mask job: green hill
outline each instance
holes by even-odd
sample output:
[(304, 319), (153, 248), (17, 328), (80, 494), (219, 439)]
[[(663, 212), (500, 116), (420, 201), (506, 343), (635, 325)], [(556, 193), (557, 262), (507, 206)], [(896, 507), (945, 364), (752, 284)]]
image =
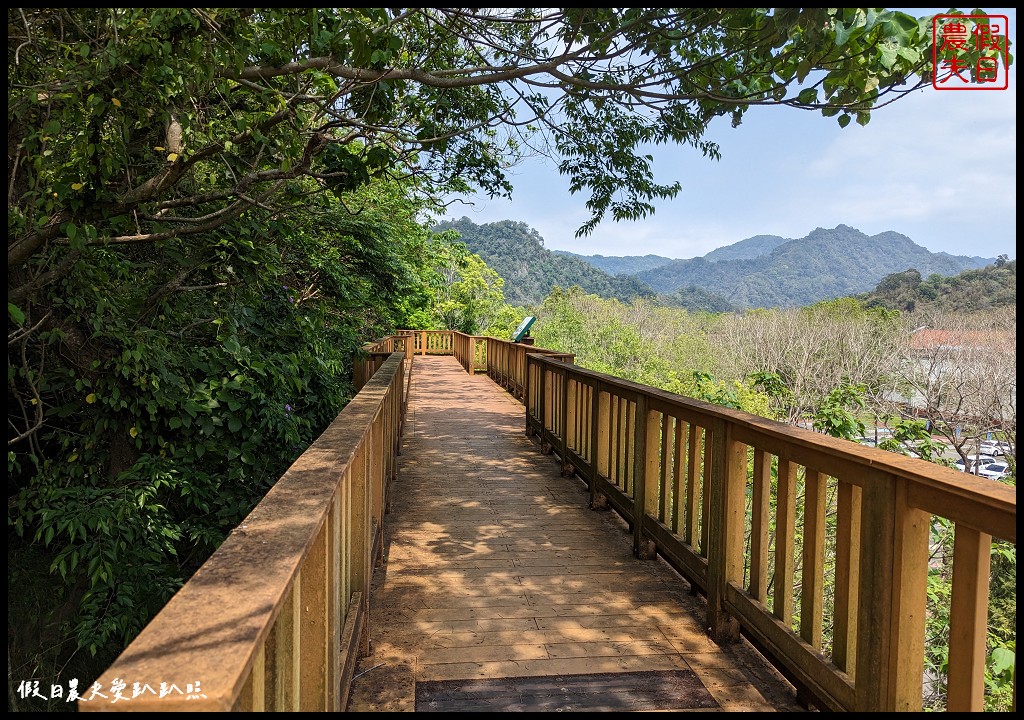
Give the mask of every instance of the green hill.
[(925, 310), (956, 312), (972, 312), (1016, 304), (1016, 261), (1002, 256), (993, 263), (983, 268), (967, 270), (951, 277), (934, 274), (924, 279), (916, 268), (888, 275), (871, 291), (858, 296), (867, 306), (877, 306), (904, 311)]
[(560, 250), (553, 250), (555, 254), (568, 256), (580, 259), (611, 275), (633, 275), (640, 272), (653, 269), (664, 265), (673, 262), (673, 258), (650, 254), (643, 256), (620, 256), (582, 255)]
[(779, 246), (790, 241), (790, 239), (772, 235), (758, 235), (733, 244), (715, 249), (702, 257), (706, 260), (718, 262), (724, 261), (754, 259), (769, 254)]
[(553, 252), (544, 247), (544, 241), (538, 232), (524, 223), (506, 220), (479, 226), (464, 216), (461, 220), (442, 222), (435, 226), (434, 231), (456, 230), (470, 251), (477, 254), (505, 280), (505, 300), (512, 305), (533, 305), (541, 303), (555, 285), (565, 288), (577, 285), (588, 293), (629, 302), (636, 296), (652, 297), (656, 294), (649, 286), (632, 276), (612, 276), (578, 257)]

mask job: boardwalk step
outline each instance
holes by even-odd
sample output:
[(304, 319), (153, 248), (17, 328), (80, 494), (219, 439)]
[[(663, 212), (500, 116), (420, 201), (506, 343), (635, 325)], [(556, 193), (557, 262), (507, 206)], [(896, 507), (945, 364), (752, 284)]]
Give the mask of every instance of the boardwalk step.
[(473, 711), (537, 712), (628, 711), (678, 710), (718, 708), (718, 704), (696, 675), (689, 670), (635, 672), (487, 679), (428, 681), (416, 682), (415, 709), (420, 712)]

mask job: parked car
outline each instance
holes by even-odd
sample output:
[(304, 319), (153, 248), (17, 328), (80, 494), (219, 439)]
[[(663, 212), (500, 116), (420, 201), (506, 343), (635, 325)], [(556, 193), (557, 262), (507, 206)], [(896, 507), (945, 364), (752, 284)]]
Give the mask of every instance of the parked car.
[[(969, 455), (969, 461), (972, 468), (971, 472), (978, 475), (977, 470), (978, 470), (996, 462), (995, 457), (988, 455)], [(966, 472), (965, 466), (962, 460), (957, 460), (954, 467), (962, 472)]]
[(1004, 462), (993, 462), (978, 469), (976, 474), (980, 476), (996, 480), (1001, 480), (1009, 476), (1009, 465)]
[(1012, 451), (1012, 449), (1009, 443), (1004, 441), (982, 441), (979, 445), (979, 452), (983, 454), (995, 456), (1002, 456)]

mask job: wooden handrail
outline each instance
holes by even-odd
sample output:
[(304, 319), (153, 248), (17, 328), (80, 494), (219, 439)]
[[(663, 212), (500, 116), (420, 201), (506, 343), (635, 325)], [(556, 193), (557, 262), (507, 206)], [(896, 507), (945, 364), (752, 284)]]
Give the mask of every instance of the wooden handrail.
[(469, 335), (459, 332), (453, 332), (453, 353), (468, 373), (473, 374), (477, 372), (487, 370), (486, 357), (487, 337)]
[(438, 355), (454, 355), (453, 342), (455, 331), (447, 330), (413, 330), (403, 329), (397, 331), (397, 334), (412, 337), (413, 341), (413, 353), (419, 355), (429, 354)]
[(572, 363), (575, 359), (574, 355), (523, 343), (518, 343), (489, 336), (477, 336), (449, 330), (398, 330), (399, 333), (413, 338), (413, 353), (420, 354), (454, 355), (468, 372), (486, 371), (489, 377), (521, 401), (524, 397), (526, 384), (526, 354), (537, 354)]
[[(635, 554), (647, 558), (659, 553), (708, 597), (707, 624), (720, 643), (737, 639), (741, 631), (768, 655), (792, 681), (822, 707), (834, 710), (921, 710), (929, 543), (933, 516), (955, 522), (948, 710), (982, 710), (989, 556), (992, 536), (1016, 543), (1016, 489), (934, 464), (860, 445), (594, 372), (541, 353), (528, 353), (525, 389), (527, 433), (539, 435), (542, 451), (559, 453), (565, 474), (576, 473), (588, 483), (593, 507), (611, 506), (632, 525)], [(824, 567), (834, 568), (832, 602), (825, 604)], [(796, 541), (798, 508), (803, 512), (803, 541), (797, 573)], [(837, 497), (827, 537), (826, 496)], [(832, 629), (828, 648), (823, 645), (823, 626)]]
[(577, 474), (588, 484), (592, 508), (613, 507), (631, 526), (635, 554), (648, 559), (660, 554), (707, 597), (707, 625), (718, 642), (734, 641), (742, 631), (814, 704), (829, 710), (921, 710), (928, 566), (934, 518), (950, 519), (955, 526), (947, 709), (982, 710), (989, 559), (993, 536), (1016, 544), (1016, 489), (1009, 486), (581, 368), (571, 354), (452, 331), (401, 331), (364, 347), (353, 368), (359, 394), (97, 682), (100, 688), (126, 687), (122, 701), (79, 701), (80, 710), (339, 710), (345, 707), (356, 658), (368, 650), (367, 611), (371, 572), (380, 549), (390, 481), (394, 478), (413, 354), (453, 354), (470, 374), (481, 370), (525, 403), (526, 434), (539, 436), (542, 453), (558, 452), (564, 475)]
[(353, 384), (357, 392), (361, 389), (393, 352), (403, 352), (406, 363), (406, 373), (407, 383), (410, 376), (411, 362), (414, 352), (414, 347), (408, 332), (400, 331), (396, 334), (387, 336), (377, 341), (365, 344), (353, 360)]
[[(368, 652), (367, 615), (371, 575), (375, 560), (381, 551), (383, 515), (388, 503), (388, 490), (395, 473), (404, 403), (405, 354), (393, 352), (328, 428), (287, 470), (265, 497), (97, 681), (109, 698), (79, 701), (79, 710), (176, 711), (279, 710), (344, 711), (357, 657)], [(126, 682), (124, 698), (114, 701), (109, 689)], [(143, 692), (135, 697), (135, 682)]]

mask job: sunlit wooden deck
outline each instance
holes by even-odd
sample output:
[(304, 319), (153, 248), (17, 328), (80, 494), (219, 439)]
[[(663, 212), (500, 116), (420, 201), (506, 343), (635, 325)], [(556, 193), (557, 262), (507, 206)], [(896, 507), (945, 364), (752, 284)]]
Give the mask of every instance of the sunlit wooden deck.
[[(468, 375), (453, 356), (419, 356), (415, 361), (397, 479), (391, 486), (391, 513), (384, 518), (384, 561), (374, 571), (370, 605), (370, 655), (360, 660), (348, 707), (348, 711), (396, 711), (470, 709), (545, 710), (626, 709), (759, 711), (800, 710), (792, 686), (745, 642), (720, 647), (709, 639), (702, 626), (704, 597), (689, 592), (689, 585), (662, 560), (646, 561), (633, 558), (631, 533), (616, 513), (591, 511), (588, 491), (578, 479), (561, 477), (558, 462), (525, 437), (524, 407), (484, 375)], [(679, 692), (644, 695), (639, 679), (669, 678)], [(441, 683), (437, 681), (510, 679), (534, 677), (537, 682)], [(660, 674), (656, 671), (692, 671), (697, 677), (681, 682), (689, 673)]]

